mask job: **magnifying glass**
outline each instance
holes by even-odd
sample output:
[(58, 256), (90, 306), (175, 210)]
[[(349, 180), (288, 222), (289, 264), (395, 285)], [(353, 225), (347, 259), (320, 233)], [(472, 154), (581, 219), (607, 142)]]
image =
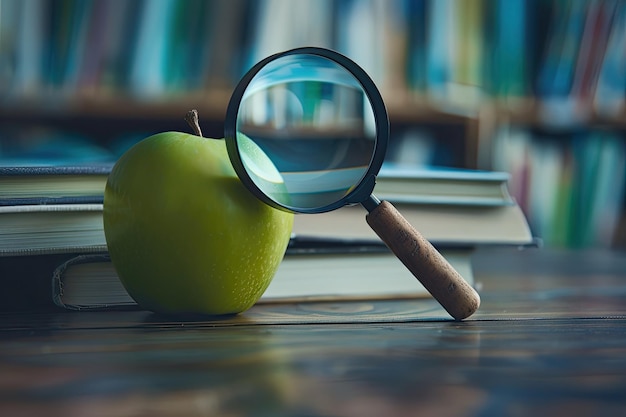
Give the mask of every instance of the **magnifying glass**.
[(479, 307), (480, 299), (477, 293), (429, 242), (387, 201), (379, 201), (373, 194), (376, 178), (384, 159), (389, 137), (389, 122), (384, 102), (375, 84), (363, 69), (342, 54), (323, 48), (306, 47), (275, 54), (260, 61), (247, 72), (236, 87), (228, 105), (225, 120), (225, 137), (229, 157), (240, 179), (251, 192), (270, 206), (296, 213), (322, 213), (348, 205), (360, 204), (367, 210), (366, 219), (368, 224), (451, 316), (458, 320), (469, 317)]

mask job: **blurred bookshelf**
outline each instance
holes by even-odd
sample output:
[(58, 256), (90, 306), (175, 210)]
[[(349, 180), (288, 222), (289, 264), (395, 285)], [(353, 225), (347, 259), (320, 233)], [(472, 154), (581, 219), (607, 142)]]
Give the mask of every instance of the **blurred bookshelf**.
[(191, 108), (198, 108), (205, 136), (222, 137), (224, 113), (233, 87), (250, 66), (269, 54), (300, 46), (319, 46), (334, 49), (352, 58), (372, 76), (382, 93), (388, 108), (392, 132), (388, 158), (400, 163), (505, 170), (511, 173), (512, 188), (537, 234), (552, 246), (626, 246), (624, 214), (626, 119), (626, 2), (618, 0), (563, 1), (559, 0), (203, 0), (0, 0), (0, 159), (26, 148), (50, 142), (68, 146), (82, 140), (106, 151), (112, 159), (140, 138), (163, 130), (188, 130), (182, 116)]

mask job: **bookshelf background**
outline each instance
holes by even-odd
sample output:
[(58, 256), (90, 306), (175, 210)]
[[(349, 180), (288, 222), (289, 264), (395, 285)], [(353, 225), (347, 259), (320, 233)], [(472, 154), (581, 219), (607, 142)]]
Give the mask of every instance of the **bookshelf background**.
[(334, 49), (351, 57), (368, 71), (383, 93), (390, 115), (392, 134), (388, 159), (413, 164), (508, 170), (512, 175), (512, 189), (527, 214), (535, 231), (550, 246), (626, 246), (623, 199), (626, 179), (626, 3), (620, 0), (595, 0), (575, 2), (554, 0), (225, 0), (205, 2), (201, 0), (0, 0), (0, 158), (5, 164), (27, 151), (44, 157), (52, 153), (91, 160), (115, 158), (132, 143), (156, 131), (188, 129), (182, 117), (189, 108), (198, 108), (206, 136), (222, 137), (223, 117), (233, 86), (253, 63), (272, 53), (298, 46), (320, 46)]

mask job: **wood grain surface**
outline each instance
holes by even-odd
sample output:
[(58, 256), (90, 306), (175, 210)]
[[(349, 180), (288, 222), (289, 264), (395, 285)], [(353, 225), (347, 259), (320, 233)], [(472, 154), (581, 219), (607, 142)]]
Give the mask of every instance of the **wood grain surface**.
[(224, 318), (190, 317), (181, 318), (161, 317), (143, 311), (31, 313), (0, 314), (0, 415), (5, 416), (377, 416), (489, 416), (620, 415), (626, 408), (626, 255), (618, 253), (586, 253), (500, 252), (496, 250), (476, 254), (476, 274), (483, 302), (479, 311), (467, 321), (456, 322), (433, 300), (258, 305), (240, 316)]

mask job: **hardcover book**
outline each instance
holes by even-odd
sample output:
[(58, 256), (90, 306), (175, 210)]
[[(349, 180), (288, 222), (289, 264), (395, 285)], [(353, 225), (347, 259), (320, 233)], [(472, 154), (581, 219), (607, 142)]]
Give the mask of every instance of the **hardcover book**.
[(77, 252), (95, 252), (106, 250), (106, 242), (104, 234), (102, 214), (103, 204), (41, 204), (34, 205), (0, 206), (0, 257), (6, 256)]
[[(318, 245), (314, 248), (289, 248), (269, 286), (258, 302), (297, 302), (335, 300), (391, 299), (427, 297), (429, 293), (395, 256), (382, 244), (348, 242), (341, 244)], [(78, 256), (68, 260), (54, 270), (52, 284), (52, 299), (55, 305), (72, 310), (110, 309), (136, 307), (136, 303), (125, 290), (107, 254), (92, 254)], [(474, 281), (471, 265), (471, 248), (445, 248), (440, 250), (453, 267), (472, 285)]]
[(9, 205), (83, 203), (102, 203), (103, 193), (112, 164), (100, 164), (98, 165), (31, 166), (0, 166), (0, 205), (5, 206)]

